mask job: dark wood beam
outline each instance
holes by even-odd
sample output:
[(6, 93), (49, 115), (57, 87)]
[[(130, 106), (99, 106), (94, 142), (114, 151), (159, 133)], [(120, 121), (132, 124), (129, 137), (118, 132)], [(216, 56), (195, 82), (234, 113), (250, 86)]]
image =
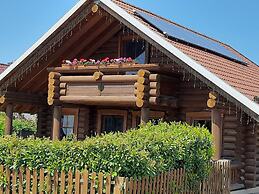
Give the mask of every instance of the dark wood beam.
[[(105, 19), (103, 18), (99, 20), (95, 22), (95, 23), (81, 38), (65, 51), (61, 57), (54, 62), (54, 64), (61, 65), (62, 59), (70, 59), (75, 57), (80, 51), (78, 48), (79, 46), (82, 50), (82, 44), (85, 45), (85, 44), (90, 42), (97, 36), (103, 31), (107, 30), (111, 24), (104, 23), (105, 21)], [(47, 79), (45, 80), (40, 80), (40, 86), (44, 85), (47, 81)], [(31, 91), (38, 91), (40, 88), (41, 87), (36, 87)], [(44, 72), (41, 77), (45, 77), (47, 76), (47, 72)]]
[(17, 92), (8, 91), (5, 95), (1, 96), (1, 102), (0, 102), (2, 105), (5, 104), (13, 103), (14, 104), (22, 104), (39, 105), (46, 105), (46, 97), (44, 96), (39, 95), (31, 93)]
[(96, 14), (89, 19), (88, 18), (88, 22), (82, 25), (80, 30), (76, 32), (74, 30), (73, 36), (69, 39), (65, 41), (64, 42), (62, 46), (58, 49), (55, 50), (57, 51), (50, 56), (48, 56), (48, 60), (30, 72), (30, 75), (32, 75), (32, 76), (28, 76), (19, 83), (17, 83), (17, 87), (18, 91), (26, 90), (27, 89), (31, 90), (36, 84), (37, 83), (41, 83), (40, 81), (36, 82), (34, 81), (39, 78), (40, 78), (41, 81), (44, 76), (45, 78), (44, 73), (48, 74), (46, 70), (49, 66), (58, 65), (62, 59), (62, 57), (66, 57), (66, 52), (69, 52), (69, 48), (71, 51), (71, 47), (84, 35), (96, 24), (96, 22), (100, 21), (102, 17)]

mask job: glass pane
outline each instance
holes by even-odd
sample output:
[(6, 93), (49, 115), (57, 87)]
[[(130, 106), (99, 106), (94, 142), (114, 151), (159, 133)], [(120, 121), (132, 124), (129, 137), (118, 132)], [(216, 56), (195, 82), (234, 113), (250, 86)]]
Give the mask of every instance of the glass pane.
[(74, 123), (74, 115), (68, 115), (67, 118), (68, 121), (67, 124), (68, 127), (72, 127), (73, 129)]
[(65, 136), (72, 135), (73, 133), (73, 128), (62, 128), (62, 130)]
[(211, 131), (211, 127), (212, 123), (211, 125), (211, 120), (193, 120), (193, 125), (196, 126), (203, 126), (209, 130), (210, 133)]
[(129, 40), (131, 41), (125, 41), (123, 45), (123, 53), (122, 53), (124, 57), (130, 57), (136, 61), (137, 63), (144, 64), (145, 62), (145, 42), (141, 41), (135, 41)]
[(123, 116), (118, 116), (112, 115), (110, 116), (102, 116), (102, 132), (106, 132), (106, 133), (118, 131), (123, 131), (123, 124), (124, 120)]
[(68, 136), (73, 134), (74, 122), (74, 120), (75, 116), (73, 115), (63, 115), (62, 120), (62, 124), (61, 137), (63, 138), (64, 136)]

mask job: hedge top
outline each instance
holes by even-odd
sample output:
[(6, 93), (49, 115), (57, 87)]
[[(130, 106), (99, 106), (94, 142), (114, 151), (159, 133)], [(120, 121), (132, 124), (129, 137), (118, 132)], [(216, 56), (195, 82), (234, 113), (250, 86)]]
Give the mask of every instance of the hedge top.
[(157, 126), (150, 123), (135, 130), (131, 130), (125, 133), (106, 134), (101, 136), (89, 138), (83, 141), (69, 141), (65, 140), (59, 141), (52, 141), (48, 139), (31, 138), (27, 139), (21, 139), (14, 136), (0, 137), (0, 163), (10, 167), (13, 169), (17, 169), (22, 166), (26, 166), (30, 168), (44, 168), (52, 171), (56, 170), (83, 169), (87, 166), (90, 171), (110, 173), (114, 176), (134, 177), (153, 176), (165, 171), (176, 168), (183, 167), (197, 180), (201, 180), (207, 176), (209, 167), (209, 163), (213, 153), (212, 146), (211, 136), (207, 129), (174, 122), (170, 123), (160, 122)]

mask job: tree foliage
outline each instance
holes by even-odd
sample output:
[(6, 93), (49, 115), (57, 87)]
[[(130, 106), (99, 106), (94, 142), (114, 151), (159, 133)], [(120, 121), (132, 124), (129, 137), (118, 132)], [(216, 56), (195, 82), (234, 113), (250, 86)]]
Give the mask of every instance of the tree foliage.
[[(20, 116), (13, 118), (13, 133), (17, 134), (21, 134), (20, 133), (22, 130), (30, 132), (33, 134), (35, 134), (37, 129), (36, 123), (37, 122), (33, 120), (29, 120), (21, 116)], [(3, 135), (5, 120), (5, 113), (1, 112), (0, 113), (0, 135)]]

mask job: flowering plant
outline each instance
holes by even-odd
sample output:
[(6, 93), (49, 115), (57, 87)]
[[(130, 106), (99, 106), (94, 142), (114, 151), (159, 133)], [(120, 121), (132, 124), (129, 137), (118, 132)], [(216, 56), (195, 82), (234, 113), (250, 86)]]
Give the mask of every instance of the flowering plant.
[(91, 59), (87, 59), (89, 60), (83, 58), (79, 60), (78, 59), (70, 60), (63, 60), (62, 63), (66, 65), (72, 66), (81, 65), (95, 65), (112, 64), (110, 63), (114, 64), (131, 63), (135, 63), (135, 62), (132, 58), (128, 57), (123, 57), (119, 58), (111, 59), (108, 57), (105, 58), (100, 60)]

